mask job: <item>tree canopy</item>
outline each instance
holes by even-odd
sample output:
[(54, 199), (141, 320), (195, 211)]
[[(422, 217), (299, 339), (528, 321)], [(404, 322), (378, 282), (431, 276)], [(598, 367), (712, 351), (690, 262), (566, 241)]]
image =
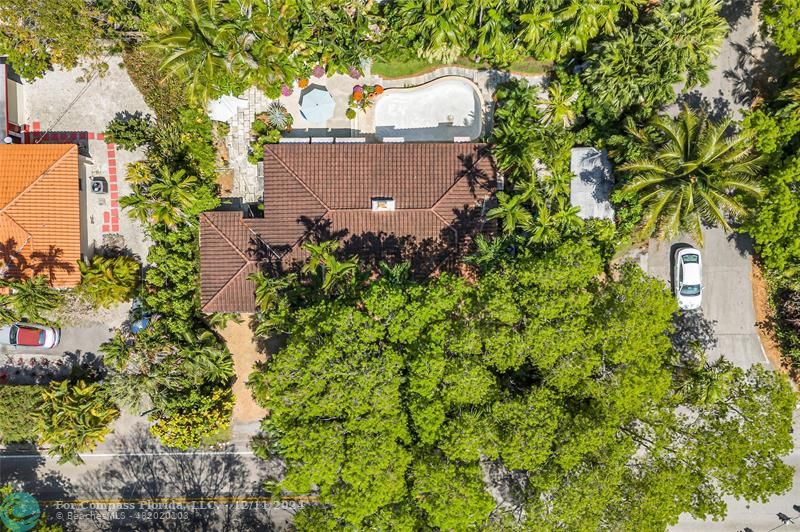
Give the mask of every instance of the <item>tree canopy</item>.
[[(292, 287), (271, 285), (294, 311), (280, 313), (280, 329), (288, 331), (286, 345), (249, 382), (258, 401), (270, 411), (259, 453), (283, 458), (289, 467), (278, 488), (294, 493), (317, 491), (329, 507), (301, 511), (295, 526), (302, 530), (321, 530), (343, 525), (414, 530), (427, 527), (462, 530), (502, 518), (527, 520), (548, 529), (593, 530), (600, 528), (629, 528), (632, 522), (659, 529), (675, 522), (682, 511), (700, 517), (725, 515), (724, 495), (758, 500), (790, 487), (792, 471), (779, 460), (792, 448), (789, 430), (794, 397), (784, 377), (757, 367), (745, 372), (726, 363), (685, 365), (676, 358), (667, 336), (675, 304), (660, 281), (646, 277), (635, 265), (622, 266), (612, 277), (603, 276), (604, 260), (589, 240), (566, 241), (546, 252), (504, 259), (473, 283), (446, 274), (421, 284), (384, 277), (338, 297), (300, 301)], [(492, 495), (503, 482), (513, 482), (512, 495), (496, 499)]]

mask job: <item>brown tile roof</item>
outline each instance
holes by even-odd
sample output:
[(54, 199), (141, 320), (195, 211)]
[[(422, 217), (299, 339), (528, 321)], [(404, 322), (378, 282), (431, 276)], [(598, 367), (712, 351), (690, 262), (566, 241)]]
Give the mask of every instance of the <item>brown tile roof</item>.
[(5, 278), (25, 278), (35, 275), (48, 275), (54, 287), (76, 286), (81, 278), (76, 264), (80, 257), (80, 220), (78, 150), (75, 144), (50, 144), (24, 145), (0, 145), (0, 266)]
[[(344, 242), (343, 254), (358, 253), (367, 263), (366, 254), (376, 263), (383, 258), (407, 259), (412, 248), (418, 259), (424, 259), (428, 273), (454, 253), (459, 244), (472, 230), (482, 203), (494, 190), (495, 169), (484, 145), (465, 143), (435, 144), (431, 143), (383, 144), (278, 144), (265, 146), (264, 177), (264, 215), (258, 218), (243, 218), (239, 212), (216, 211), (204, 213), (200, 218), (201, 272), (201, 299), (204, 312), (252, 311), (254, 307), (253, 286), (245, 280), (265, 260), (287, 267), (306, 258), (301, 246), (306, 239), (336, 237)], [(378, 196), (395, 199), (395, 212), (373, 212), (370, 201)]]

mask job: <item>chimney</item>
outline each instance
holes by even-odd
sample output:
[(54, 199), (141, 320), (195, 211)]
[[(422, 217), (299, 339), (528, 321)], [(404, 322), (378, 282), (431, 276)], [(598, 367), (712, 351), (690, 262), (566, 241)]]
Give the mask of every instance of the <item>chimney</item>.
[(370, 209), (374, 212), (393, 211), (395, 210), (395, 202), (393, 198), (380, 197), (376, 198), (372, 198), (371, 203), (372, 208)]

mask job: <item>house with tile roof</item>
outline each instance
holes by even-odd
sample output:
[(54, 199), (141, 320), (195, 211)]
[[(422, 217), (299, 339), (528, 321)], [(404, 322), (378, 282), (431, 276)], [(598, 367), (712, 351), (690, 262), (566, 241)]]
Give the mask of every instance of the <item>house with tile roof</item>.
[(381, 261), (394, 262), (409, 260), (416, 275), (426, 275), (454, 266), (473, 234), (482, 229), (485, 203), (496, 187), (496, 168), (485, 145), (469, 143), (378, 143), (374, 144), (275, 144), (265, 146), (263, 215), (247, 217), (240, 211), (215, 211), (203, 213), (200, 218), (200, 267), (202, 308), (206, 312), (251, 312), (255, 310), (254, 287), (247, 277), (258, 270), (285, 271), (298, 267), (307, 257), (302, 243), (336, 238), (342, 243), (342, 256), (358, 255), (363, 263), (376, 267)]
[(0, 275), (6, 279), (22, 279), (40, 275), (48, 276), (53, 287), (74, 287), (81, 281), (77, 263), (81, 255), (81, 237), (78, 147), (73, 144), (0, 144)]

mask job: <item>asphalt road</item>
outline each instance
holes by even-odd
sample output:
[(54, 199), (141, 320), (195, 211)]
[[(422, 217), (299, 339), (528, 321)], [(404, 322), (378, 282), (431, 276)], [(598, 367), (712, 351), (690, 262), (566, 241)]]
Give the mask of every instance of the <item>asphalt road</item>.
[(10, 483), (34, 496), (48, 516), (48, 523), (62, 525), (65, 530), (209, 530), (282, 530), (293, 513), (305, 501), (272, 501), (261, 485), (263, 480), (280, 465), (257, 459), (244, 438), (236, 438), (234, 443), (209, 450), (182, 452), (164, 448), (150, 435), (141, 417), (125, 415), (115, 423), (115, 432), (93, 452), (81, 455), (85, 462), (81, 465), (59, 464), (44, 452), (33, 449), (6, 449), (0, 453), (0, 484)]

